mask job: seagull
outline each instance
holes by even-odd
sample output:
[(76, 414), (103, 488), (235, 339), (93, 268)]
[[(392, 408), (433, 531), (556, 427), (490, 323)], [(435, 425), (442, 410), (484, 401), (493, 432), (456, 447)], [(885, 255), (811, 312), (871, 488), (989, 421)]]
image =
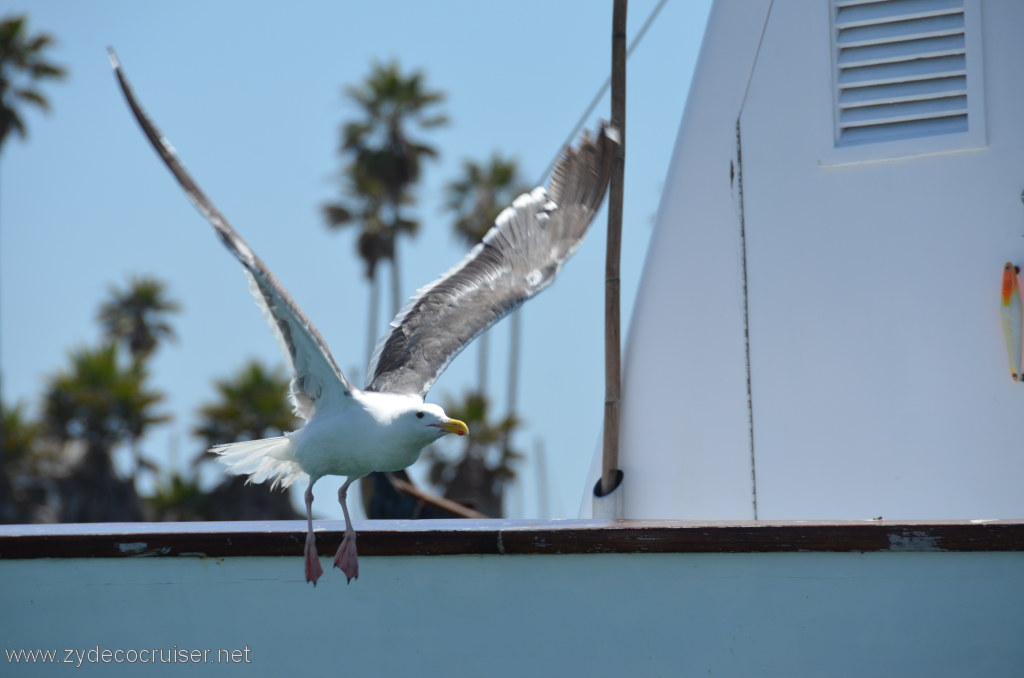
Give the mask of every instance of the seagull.
[(356, 535), (346, 502), (349, 485), (372, 472), (399, 471), (416, 461), (424, 447), (447, 434), (464, 435), (469, 432), (465, 422), (448, 417), (440, 406), (423, 401), (432, 384), (467, 344), (507, 314), (551, 284), (564, 262), (577, 249), (604, 197), (620, 136), (614, 128), (602, 125), (593, 139), (585, 133), (575, 147), (565, 148), (548, 184), (517, 197), (497, 218), (493, 227), (459, 264), (415, 294), (390, 325), (371, 357), (366, 388), (358, 389), (344, 376), (320, 335), (280, 283), (194, 181), (171, 146), (140, 107), (112, 48), (109, 59), (124, 97), (147, 138), (189, 198), (244, 269), (252, 291), (284, 353), (292, 373), (289, 396), (296, 414), (306, 421), (301, 429), (278, 437), (219, 445), (212, 448), (231, 473), (247, 475), (250, 482), (271, 482), (271, 488), (286, 488), (303, 476), (309, 476), (304, 498), (307, 524), (304, 552), (306, 581), (315, 585), (323, 573), (316, 547), (312, 518), (313, 485), (326, 474), (346, 477), (337, 494), (347, 526), (333, 562), (350, 581), (359, 575)]

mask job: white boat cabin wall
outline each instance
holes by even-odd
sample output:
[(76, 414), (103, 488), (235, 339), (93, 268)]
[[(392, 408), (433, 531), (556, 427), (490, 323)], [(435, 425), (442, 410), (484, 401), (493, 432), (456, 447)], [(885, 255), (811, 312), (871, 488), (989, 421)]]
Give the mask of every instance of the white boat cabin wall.
[(621, 517), (693, 519), (931, 519), (1019, 517), (1024, 513), (1024, 386), (1010, 378), (999, 313), (1003, 262), (1024, 263), (1024, 3), (982, 0), (718, 0), (712, 10), (675, 150), (628, 337), (624, 373)]

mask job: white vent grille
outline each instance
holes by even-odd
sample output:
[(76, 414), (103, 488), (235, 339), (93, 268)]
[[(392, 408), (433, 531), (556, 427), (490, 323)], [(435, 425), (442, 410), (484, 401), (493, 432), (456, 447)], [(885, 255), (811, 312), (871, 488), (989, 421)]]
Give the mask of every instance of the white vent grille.
[(844, 146), (968, 131), (968, 103), (964, 0), (834, 0), (834, 20), (837, 145)]

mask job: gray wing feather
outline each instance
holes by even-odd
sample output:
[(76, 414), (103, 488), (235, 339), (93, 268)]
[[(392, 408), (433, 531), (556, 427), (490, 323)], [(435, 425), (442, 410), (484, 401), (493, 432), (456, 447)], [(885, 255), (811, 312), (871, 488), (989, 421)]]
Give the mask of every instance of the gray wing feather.
[(181, 163), (171, 145), (160, 133), (138, 104), (112, 50), (110, 50), (111, 63), (120, 86), (129, 106), (147, 138), (195, 206), (212, 226), (224, 244), (242, 264), (250, 281), (250, 287), (289, 363), (293, 373), (290, 392), (296, 413), (307, 419), (312, 418), (318, 399), (340, 386), (348, 396), (353, 389), (335, 362), (319, 333), (272, 274), (199, 187)]
[(375, 351), (368, 373), (372, 376), (366, 390), (424, 395), (453, 358), (474, 338), (553, 281), (563, 263), (577, 249), (605, 195), (618, 136), (614, 129), (602, 127), (594, 141), (584, 134), (577, 147), (567, 149), (553, 171), (547, 190), (541, 187), (519, 197), (501, 213), (482, 241), (456, 266), (432, 284), (418, 291), (395, 320)]

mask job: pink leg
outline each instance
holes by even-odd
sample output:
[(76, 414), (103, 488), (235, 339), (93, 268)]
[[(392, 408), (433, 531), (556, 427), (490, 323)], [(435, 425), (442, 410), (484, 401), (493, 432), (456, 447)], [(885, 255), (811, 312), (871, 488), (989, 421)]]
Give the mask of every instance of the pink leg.
[(358, 559), (356, 545), (356, 534), (354, 530), (347, 506), (347, 491), (354, 478), (347, 478), (345, 483), (339, 489), (338, 498), (342, 508), (346, 522), (346, 529), (345, 534), (334, 559), (334, 565), (342, 570), (350, 583), (352, 579), (358, 578)]
[(323, 571), (319, 561), (312, 524), (312, 504), (313, 500), (312, 487), (316, 479), (311, 479), (310, 483), (305, 493), (305, 502), (307, 517), (307, 533), (305, 543), (305, 576), (307, 582), (312, 582), (315, 586), (318, 580), (322, 576)]

